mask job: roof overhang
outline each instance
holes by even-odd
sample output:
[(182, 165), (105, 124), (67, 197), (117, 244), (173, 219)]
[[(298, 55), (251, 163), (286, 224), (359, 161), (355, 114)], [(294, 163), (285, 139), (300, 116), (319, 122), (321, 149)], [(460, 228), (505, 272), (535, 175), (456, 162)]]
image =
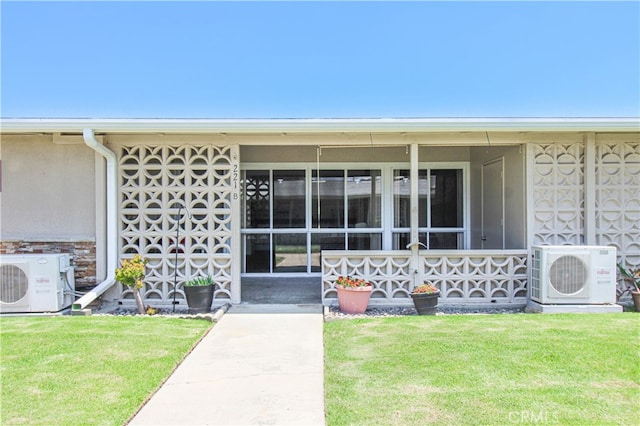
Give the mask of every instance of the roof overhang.
[(77, 133), (88, 127), (98, 133), (123, 133), (130, 134), (163, 133), (186, 134), (219, 133), (245, 134), (310, 133), (418, 133), (445, 132), (624, 132), (640, 132), (640, 116), (629, 118), (388, 118), (366, 119), (54, 119), (36, 118), (0, 119), (0, 133)]

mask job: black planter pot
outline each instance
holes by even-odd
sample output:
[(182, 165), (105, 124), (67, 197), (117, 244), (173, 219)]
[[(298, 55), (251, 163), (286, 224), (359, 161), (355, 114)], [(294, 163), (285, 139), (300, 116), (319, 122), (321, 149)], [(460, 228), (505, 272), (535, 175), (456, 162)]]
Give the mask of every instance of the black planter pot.
[(437, 293), (425, 294), (426, 293), (411, 294), (414, 304), (415, 308), (419, 315), (435, 315), (437, 310), (438, 299), (440, 294), (439, 292), (435, 292)]
[(631, 294), (635, 310), (637, 311), (635, 312), (640, 312), (640, 292), (634, 291), (632, 291)]
[(190, 313), (194, 314), (210, 312), (213, 299), (214, 285), (207, 285), (205, 286), (185, 286), (184, 289)]

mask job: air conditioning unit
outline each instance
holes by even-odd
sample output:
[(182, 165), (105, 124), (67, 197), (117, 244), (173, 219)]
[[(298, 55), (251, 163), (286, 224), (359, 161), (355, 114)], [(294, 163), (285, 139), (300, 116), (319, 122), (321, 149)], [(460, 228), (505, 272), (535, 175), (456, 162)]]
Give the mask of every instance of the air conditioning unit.
[(4, 255), (0, 257), (0, 313), (58, 312), (72, 304), (74, 299), (75, 284), (73, 267), (70, 266), (70, 254), (30, 254), (28, 255)]
[(616, 302), (616, 248), (607, 246), (533, 246), (532, 251), (532, 257), (529, 299), (542, 304), (612, 304)]

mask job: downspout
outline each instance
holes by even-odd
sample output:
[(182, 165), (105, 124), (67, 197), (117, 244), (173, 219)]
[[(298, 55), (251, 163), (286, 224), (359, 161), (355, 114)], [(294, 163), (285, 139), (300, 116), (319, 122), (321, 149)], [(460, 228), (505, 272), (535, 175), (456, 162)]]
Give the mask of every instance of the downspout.
[(117, 180), (117, 162), (115, 154), (96, 139), (93, 130), (88, 128), (83, 130), (83, 138), (86, 145), (106, 159), (106, 245), (107, 263), (106, 261), (107, 274), (106, 279), (72, 304), (72, 312), (82, 311), (91, 303), (115, 284), (115, 271), (117, 267), (117, 233), (116, 226), (117, 210), (116, 206), (117, 196), (117, 188), (116, 184)]

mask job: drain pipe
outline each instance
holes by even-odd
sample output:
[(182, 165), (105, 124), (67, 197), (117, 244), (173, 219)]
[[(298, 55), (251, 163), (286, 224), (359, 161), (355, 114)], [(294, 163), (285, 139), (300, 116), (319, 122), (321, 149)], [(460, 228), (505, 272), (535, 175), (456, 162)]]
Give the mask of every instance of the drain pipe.
[(106, 235), (107, 260), (106, 265), (107, 271), (107, 275), (104, 281), (91, 290), (72, 304), (72, 312), (80, 313), (91, 303), (115, 284), (115, 271), (117, 267), (117, 233), (116, 226), (117, 210), (116, 206), (117, 196), (117, 190), (116, 186), (117, 178), (117, 163), (115, 154), (96, 139), (92, 129), (83, 129), (83, 138), (86, 145), (106, 159)]

